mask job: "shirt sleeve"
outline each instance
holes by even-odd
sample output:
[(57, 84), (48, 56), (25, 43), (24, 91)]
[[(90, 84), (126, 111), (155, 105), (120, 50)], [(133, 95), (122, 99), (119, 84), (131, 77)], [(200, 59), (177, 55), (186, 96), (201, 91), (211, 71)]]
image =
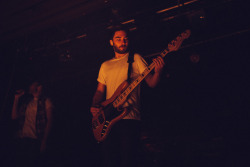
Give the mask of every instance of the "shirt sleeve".
[(137, 64), (140, 74), (143, 73), (146, 68), (147, 68), (148, 64), (147, 63), (141, 55), (137, 54), (134, 55), (134, 60)]
[(104, 65), (102, 64), (100, 68), (98, 76), (97, 81), (105, 85), (106, 85), (106, 83), (104, 75)]

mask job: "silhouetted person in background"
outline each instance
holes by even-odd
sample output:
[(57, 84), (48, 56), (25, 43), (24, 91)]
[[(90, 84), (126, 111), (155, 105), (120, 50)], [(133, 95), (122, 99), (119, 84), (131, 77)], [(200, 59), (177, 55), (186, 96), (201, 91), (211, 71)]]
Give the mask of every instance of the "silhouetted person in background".
[(32, 83), (29, 87), (29, 91), (27, 93), (23, 90), (18, 90), (16, 95), (15, 94), (11, 117), (12, 119), (17, 121), (18, 127), (15, 136), (16, 137), (14, 149), (17, 153), (14, 155), (15, 166), (35, 166), (39, 165), (40, 154), (41, 155), (46, 151), (47, 147), (48, 140), (52, 125), (52, 119), (53, 105), (50, 99), (45, 96), (43, 92), (43, 85), (37, 81)]

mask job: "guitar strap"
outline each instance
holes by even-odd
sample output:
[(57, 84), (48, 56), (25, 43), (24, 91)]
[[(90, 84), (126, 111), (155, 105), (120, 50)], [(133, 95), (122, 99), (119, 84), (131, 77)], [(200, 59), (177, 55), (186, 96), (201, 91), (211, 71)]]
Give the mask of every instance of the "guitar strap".
[(127, 62), (129, 63), (128, 70), (127, 76), (128, 74), (127, 79), (127, 80), (130, 84), (131, 80), (131, 76), (130, 78), (132, 69), (132, 64), (134, 61), (134, 52), (130, 52), (128, 57), (128, 61)]

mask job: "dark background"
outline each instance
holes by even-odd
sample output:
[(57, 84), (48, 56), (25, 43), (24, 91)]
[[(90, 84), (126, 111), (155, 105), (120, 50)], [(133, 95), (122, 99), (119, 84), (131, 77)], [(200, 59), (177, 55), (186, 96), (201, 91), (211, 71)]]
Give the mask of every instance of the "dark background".
[[(55, 106), (54, 125), (49, 152), (50, 156), (50, 162), (55, 166), (98, 166), (98, 146), (93, 137), (91, 130), (91, 116), (89, 109), (97, 84), (96, 80), (101, 63), (114, 55), (108, 41), (108, 31), (110, 26), (133, 19), (135, 21), (123, 25), (131, 30), (133, 48), (144, 56), (148, 62), (166, 47), (169, 42), (186, 29), (190, 29), (192, 33), (189, 39), (185, 40), (180, 50), (166, 56), (166, 67), (161, 83), (153, 90), (142, 82), (142, 102), (143, 132), (142, 137), (143, 149), (141, 158), (143, 166), (244, 166), (248, 163), (249, 143), (249, 93), (249, 76), (248, 72), (249, 68), (250, 17), (246, 3), (233, 0), (219, 0), (215, 2), (206, 0), (188, 1), (162, 1), (158, 0), (136, 1), (129, 0), (97, 1), (79, 0), (72, 2), (53, 0), (22, 1), (14, 0), (6, 2), (1, 2), (1, 26), (0, 33), (1, 43), (0, 52), (1, 58), (0, 75), (1, 79), (0, 98), (1, 111), (0, 115), (1, 125), (1, 148), (5, 160), (9, 159), (10, 146), (14, 126), (10, 118), (12, 104), (15, 91), (21, 88), (25, 88), (34, 77), (42, 80)], [(198, 57), (200, 61), (192, 62), (192, 57)], [(162, 13), (156, 12), (163, 9), (170, 9)]]

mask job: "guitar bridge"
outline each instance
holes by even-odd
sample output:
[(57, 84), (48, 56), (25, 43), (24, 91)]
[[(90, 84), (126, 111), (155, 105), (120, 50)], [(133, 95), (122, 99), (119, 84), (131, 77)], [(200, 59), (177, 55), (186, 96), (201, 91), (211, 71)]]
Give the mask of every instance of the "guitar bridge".
[(95, 129), (98, 127), (98, 122), (96, 120), (92, 122), (92, 128)]
[(102, 130), (101, 136), (103, 136), (105, 133), (107, 129), (110, 122), (109, 121), (105, 121), (105, 123)]

